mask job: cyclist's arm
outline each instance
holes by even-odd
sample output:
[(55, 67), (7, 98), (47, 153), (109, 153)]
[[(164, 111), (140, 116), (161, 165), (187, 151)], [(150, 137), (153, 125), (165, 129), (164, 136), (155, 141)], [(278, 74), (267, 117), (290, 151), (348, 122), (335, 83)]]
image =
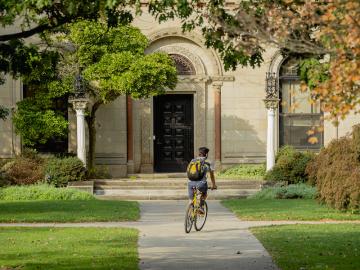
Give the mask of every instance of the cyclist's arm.
[(215, 189), (217, 188), (215, 181), (215, 175), (213, 170), (210, 170), (210, 176), (212, 184), (212, 188)]

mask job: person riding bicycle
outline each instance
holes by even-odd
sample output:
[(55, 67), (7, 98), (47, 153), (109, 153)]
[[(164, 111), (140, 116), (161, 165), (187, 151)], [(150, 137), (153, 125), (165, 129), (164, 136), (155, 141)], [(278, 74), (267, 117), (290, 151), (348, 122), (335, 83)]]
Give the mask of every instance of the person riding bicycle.
[[(188, 193), (191, 204), (194, 194), (194, 187), (198, 189), (202, 194), (200, 202), (200, 211), (204, 211), (203, 208), (204, 202), (207, 196), (208, 185), (207, 182), (207, 173), (209, 173), (211, 179), (212, 185), (211, 189), (217, 189), (215, 181), (214, 168), (213, 164), (207, 160), (209, 151), (208, 147), (200, 147), (199, 150), (198, 157), (192, 160), (189, 164), (187, 173), (189, 178), (188, 185)], [(198, 168), (196, 169), (199, 173), (193, 173), (189, 172), (194, 168)], [(193, 174), (197, 175), (193, 178)]]

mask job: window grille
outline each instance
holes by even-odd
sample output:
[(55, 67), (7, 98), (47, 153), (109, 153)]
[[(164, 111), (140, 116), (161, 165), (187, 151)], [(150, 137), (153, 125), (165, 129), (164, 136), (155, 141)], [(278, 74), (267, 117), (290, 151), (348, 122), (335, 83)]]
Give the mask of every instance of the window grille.
[(181, 55), (175, 54), (170, 54), (170, 57), (174, 60), (178, 75), (194, 75), (196, 74), (195, 69), (191, 62), (185, 57)]
[[(300, 79), (298, 75), (299, 65), (300, 59), (294, 58), (290, 58), (284, 62), (280, 70), (280, 89), (279, 94), (280, 98), (279, 115), (279, 140), (280, 146), (287, 145), (291, 145), (300, 150), (318, 150), (323, 146), (322, 115), (319, 102), (311, 102), (309, 91), (302, 92), (300, 88)], [(313, 144), (309, 143), (309, 138), (315, 136), (317, 139), (317, 143)], [(315, 133), (311, 132), (315, 129)]]

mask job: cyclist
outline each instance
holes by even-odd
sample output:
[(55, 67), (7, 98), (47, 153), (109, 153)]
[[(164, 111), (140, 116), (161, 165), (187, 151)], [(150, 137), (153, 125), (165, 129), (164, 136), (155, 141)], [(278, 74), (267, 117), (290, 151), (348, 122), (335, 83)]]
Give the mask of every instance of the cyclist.
[(204, 212), (203, 208), (204, 202), (207, 196), (208, 185), (207, 182), (207, 173), (209, 173), (211, 179), (212, 185), (211, 189), (217, 189), (216, 183), (215, 182), (214, 167), (212, 163), (207, 160), (209, 151), (210, 150), (206, 147), (200, 147), (199, 150), (198, 157), (194, 160), (199, 160), (202, 162), (204, 171), (204, 175), (201, 180), (193, 181), (189, 179), (188, 184), (188, 191), (190, 202), (191, 204), (194, 195), (194, 191), (193, 189), (194, 187), (199, 189), (199, 190), (202, 194), (200, 202), (200, 211)]

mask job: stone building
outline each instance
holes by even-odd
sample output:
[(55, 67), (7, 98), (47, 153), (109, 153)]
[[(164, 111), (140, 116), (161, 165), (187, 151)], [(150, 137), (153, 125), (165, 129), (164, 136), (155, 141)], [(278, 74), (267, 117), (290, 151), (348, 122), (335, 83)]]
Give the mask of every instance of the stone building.
[[(99, 109), (96, 124), (97, 129), (96, 164), (107, 165), (114, 177), (124, 176), (128, 173), (174, 172), (183, 170), (188, 160), (196, 154), (197, 147), (206, 146), (210, 148), (210, 158), (219, 166), (224, 167), (241, 163), (262, 163), (283, 144), (290, 144), (299, 149), (308, 149), (317, 150), (338, 136), (342, 136), (351, 131), (352, 125), (360, 122), (360, 116), (351, 115), (336, 128), (329, 122), (325, 122), (323, 131), (317, 132), (318, 144), (309, 144), (307, 131), (315, 125), (319, 125), (322, 114), (318, 104), (312, 105), (308, 102), (308, 96), (300, 91), (296, 68), (298, 63), (296, 59), (283, 57), (277, 49), (269, 48), (264, 55), (264, 64), (258, 69), (238, 67), (236, 71), (225, 72), (219, 56), (214, 50), (206, 48), (201, 34), (197, 32), (182, 33), (180, 22), (174, 21), (158, 24), (150, 14), (145, 13), (134, 20), (134, 25), (140, 28), (149, 40), (148, 52), (162, 51), (168, 53), (175, 61), (179, 76), (179, 81), (175, 90), (170, 90), (166, 95), (143, 100), (133, 100), (124, 96), (119, 98), (114, 102)], [(0, 157), (5, 158), (21, 151), (21, 139), (15, 135), (11, 118), (6, 121), (0, 120)], [(23, 86), (21, 81), (8, 78), (5, 84), (0, 87), (0, 104), (10, 107), (15, 107), (17, 102), (23, 98)], [(275, 82), (274, 89), (280, 98), (280, 105), (274, 112), (274, 128), (268, 127), (268, 119), (272, 119), (271, 110), (267, 110), (263, 101), (271, 79)], [(69, 110), (70, 129), (68, 139), (68, 151), (77, 152), (76, 116), (73, 110)], [(271, 74), (270, 79), (266, 80), (267, 74)], [(292, 110), (288, 108), (297, 103)]]

